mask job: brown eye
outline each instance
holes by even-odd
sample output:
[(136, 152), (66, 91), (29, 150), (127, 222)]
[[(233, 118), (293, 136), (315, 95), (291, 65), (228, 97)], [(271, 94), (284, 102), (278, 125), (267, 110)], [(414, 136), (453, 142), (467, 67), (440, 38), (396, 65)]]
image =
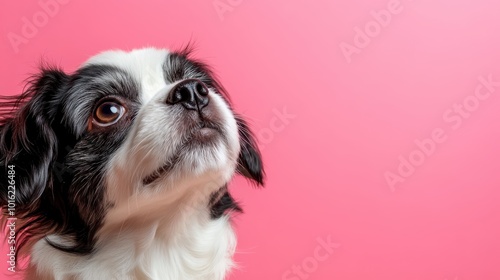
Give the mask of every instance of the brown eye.
[(96, 109), (93, 116), (94, 122), (98, 125), (103, 126), (107, 126), (111, 125), (115, 123), (123, 116), (124, 112), (124, 107), (120, 104), (116, 102), (112, 101), (107, 101), (100, 104)]

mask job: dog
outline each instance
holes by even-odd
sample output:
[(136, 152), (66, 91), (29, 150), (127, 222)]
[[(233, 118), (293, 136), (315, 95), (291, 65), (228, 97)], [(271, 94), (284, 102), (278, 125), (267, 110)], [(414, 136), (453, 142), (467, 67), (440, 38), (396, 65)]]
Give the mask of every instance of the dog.
[(265, 175), (260, 151), (246, 121), (232, 109), (226, 91), (209, 66), (193, 57), (191, 46), (177, 51), (153, 48), (136, 49), (131, 51), (111, 50), (93, 56), (73, 73), (67, 74), (57, 67), (45, 66), (28, 81), (26, 90), (18, 97), (3, 96), (0, 105), (0, 162), (5, 175), (0, 184), (0, 205), (3, 211), (3, 222), (15, 215), (15, 246), (18, 257), (29, 256), (29, 261), (25, 268), (25, 279), (50, 280), (118, 280), (146, 279), (157, 280), (224, 279), (234, 264), (232, 258), (237, 242), (231, 223), (232, 214), (242, 210), (228, 191), (228, 184), (235, 174), (241, 174), (257, 186), (262, 186)]

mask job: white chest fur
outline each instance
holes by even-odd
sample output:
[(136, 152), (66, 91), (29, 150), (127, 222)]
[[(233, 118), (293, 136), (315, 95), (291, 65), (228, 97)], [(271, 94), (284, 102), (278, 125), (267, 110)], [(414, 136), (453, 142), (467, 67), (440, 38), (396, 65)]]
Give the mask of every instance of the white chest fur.
[[(233, 265), (231, 258), (234, 252), (236, 244), (236, 238), (227, 216), (213, 221), (206, 217), (195, 220), (189, 219), (184, 225), (176, 223), (174, 230), (166, 224), (157, 223), (144, 228), (131, 230), (123, 229), (114, 236), (101, 240), (93, 254), (88, 256), (75, 256), (56, 250), (43, 240), (39, 241), (34, 247), (31, 261), (32, 269), (36, 269), (38, 276), (30, 279), (79, 280), (180, 280), (222, 280)], [(52, 236), (50, 240), (57, 241), (62, 239)], [(32, 270), (28, 275), (34, 275)]]

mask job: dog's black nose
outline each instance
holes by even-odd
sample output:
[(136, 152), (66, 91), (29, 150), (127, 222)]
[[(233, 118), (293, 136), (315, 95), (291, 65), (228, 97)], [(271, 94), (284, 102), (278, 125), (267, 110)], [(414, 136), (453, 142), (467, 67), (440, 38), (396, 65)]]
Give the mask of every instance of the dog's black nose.
[(177, 84), (169, 94), (166, 100), (167, 104), (180, 104), (184, 107), (189, 110), (196, 110), (201, 111), (204, 107), (208, 105), (209, 101), (208, 95), (209, 91), (206, 85), (201, 81), (197, 79), (187, 79)]

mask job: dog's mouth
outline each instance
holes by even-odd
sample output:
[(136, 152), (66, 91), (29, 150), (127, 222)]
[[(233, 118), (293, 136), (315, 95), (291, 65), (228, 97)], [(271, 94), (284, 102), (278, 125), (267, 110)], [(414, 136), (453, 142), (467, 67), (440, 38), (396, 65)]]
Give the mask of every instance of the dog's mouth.
[(222, 132), (219, 126), (213, 123), (205, 121), (204, 121), (194, 128), (190, 130), (188, 140), (185, 142), (202, 141), (208, 141), (213, 140), (214, 137), (221, 136)]
[(143, 178), (143, 184), (146, 185), (150, 184), (157, 180), (165, 174), (171, 171), (181, 159), (183, 154), (193, 148), (206, 146), (206, 148), (210, 148), (219, 137), (223, 137), (223, 132), (219, 125), (209, 121), (204, 120), (198, 124), (194, 127), (188, 130), (187, 136), (185, 141), (180, 145), (175, 153), (161, 166), (149, 175)]

